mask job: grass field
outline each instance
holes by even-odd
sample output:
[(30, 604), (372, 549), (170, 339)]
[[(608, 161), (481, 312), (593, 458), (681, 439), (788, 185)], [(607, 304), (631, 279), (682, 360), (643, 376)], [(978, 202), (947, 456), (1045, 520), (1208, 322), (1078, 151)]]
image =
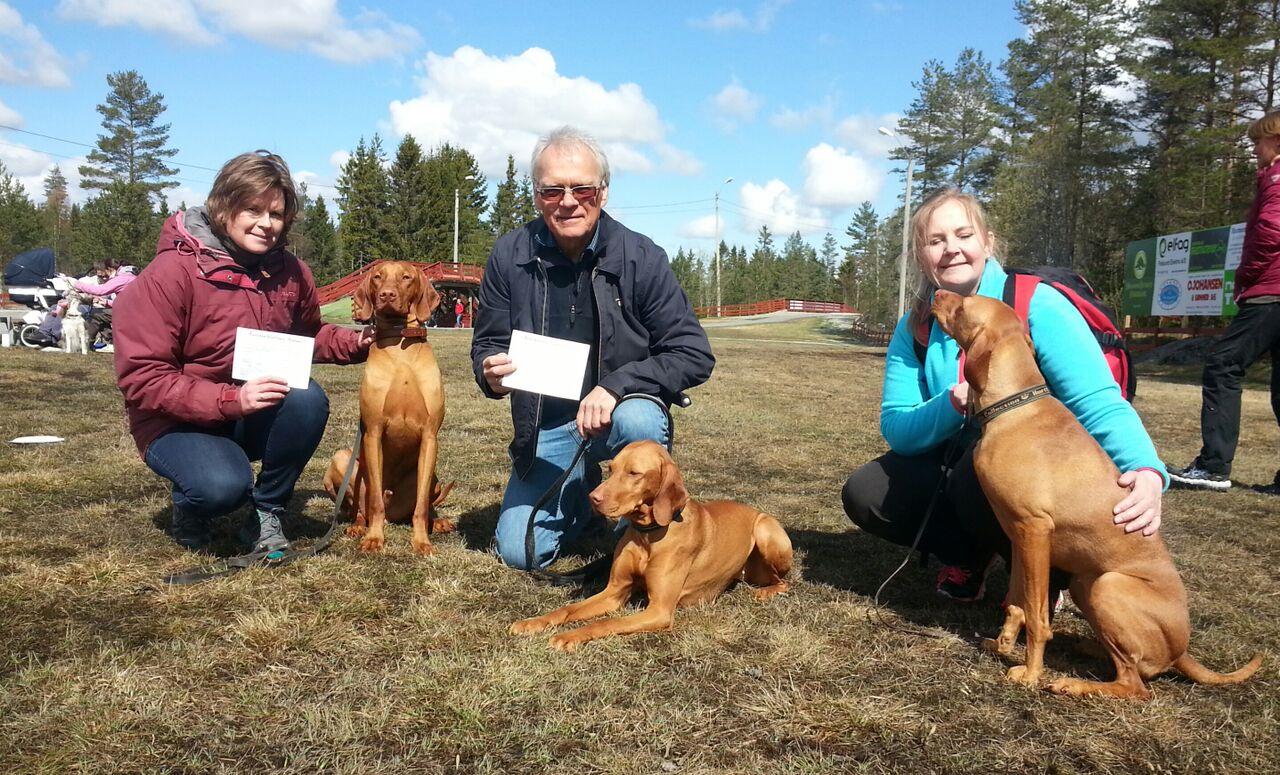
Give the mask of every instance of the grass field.
[[(432, 331), (449, 393), (440, 472), (458, 485), (440, 513), (459, 520), (459, 534), (439, 537), (430, 559), (411, 554), (407, 527), (391, 527), (386, 553), (367, 557), (344, 537), (326, 554), (284, 569), (255, 570), (197, 587), (163, 590), (157, 579), (193, 561), (163, 535), (169, 511), (167, 487), (140, 462), (125, 430), (108, 357), (0, 350), (0, 438), (51, 432), (69, 439), (60, 446), (0, 450), (0, 772), (691, 773), (1006, 772), (1277, 772), (1280, 734), (1280, 501), (1239, 488), (1225, 494), (1170, 492), (1165, 502), (1165, 534), (1189, 588), (1193, 652), (1215, 669), (1235, 668), (1260, 648), (1268, 654), (1260, 674), (1245, 685), (1213, 689), (1171, 677), (1157, 679), (1151, 703), (1072, 701), (1006, 683), (1003, 664), (977, 647), (998, 623), (996, 602), (967, 607), (941, 602), (932, 593), (933, 568), (910, 565), (886, 591), (888, 621), (936, 631), (935, 639), (906, 634), (869, 618), (871, 596), (905, 552), (852, 529), (839, 507), (839, 489), (850, 470), (883, 451), (877, 423), (882, 356), (870, 349), (794, 343), (805, 332), (756, 326), (741, 336), (713, 330), (716, 374), (677, 415), (676, 453), (694, 497), (743, 499), (779, 515), (797, 547), (797, 579), (790, 593), (762, 604), (738, 588), (711, 605), (678, 613), (675, 631), (593, 642), (572, 656), (549, 651), (546, 636), (510, 637), (509, 623), (562, 605), (569, 593), (537, 585), (497, 562), (490, 541), (507, 469), (508, 406), (479, 396), (469, 372), (469, 331)], [(320, 535), (331, 508), (318, 487), (327, 456), (353, 434), (360, 369), (320, 366), (315, 373), (332, 398), (332, 419), (321, 449), (300, 483), (289, 530), (295, 535)], [(1193, 383), (1146, 379), (1137, 404), (1167, 460), (1186, 463), (1198, 447), (1199, 390)], [(1277, 465), (1277, 430), (1263, 389), (1246, 391), (1241, 452), (1233, 479), (1268, 483)], [(1086, 623), (1070, 610), (1061, 616), (1046, 658), (1050, 674), (1106, 675), (1110, 668), (1071, 647), (1089, 635)], [(988, 597), (999, 601), (1006, 581), (1000, 570)], [(235, 515), (219, 528), (228, 551)]]

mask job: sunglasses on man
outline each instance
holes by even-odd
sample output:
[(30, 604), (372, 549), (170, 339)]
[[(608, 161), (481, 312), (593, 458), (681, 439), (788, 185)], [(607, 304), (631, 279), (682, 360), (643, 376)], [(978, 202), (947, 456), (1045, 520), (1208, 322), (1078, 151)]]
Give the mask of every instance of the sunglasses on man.
[(576, 186), (552, 186), (540, 187), (536, 189), (537, 195), (547, 202), (559, 202), (567, 192), (572, 194), (575, 201), (586, 204), (593, 202), (603, 188), (602, 186), (586, 185), (578, 185)]

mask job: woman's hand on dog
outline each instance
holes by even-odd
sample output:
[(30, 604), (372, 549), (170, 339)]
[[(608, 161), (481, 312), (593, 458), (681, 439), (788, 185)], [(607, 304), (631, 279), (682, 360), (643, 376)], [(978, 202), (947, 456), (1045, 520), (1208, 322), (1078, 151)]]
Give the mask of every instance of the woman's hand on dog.
[(1163, 485), (1163, 478), (1156, 472), (1150, 469), (1123, 472), (1118, 479), (1118, 484), (1131, 491), (1114, 508), (1114, 524), (1123, 525), (1126, 534), (1141, 530), (1144, 536), (1150, 536), (1156, 533), (1161, 523), (1161, 508)]
[(290, 389), (285, 380), (275, 377), (258, 377), (247, 381), (240, 388), (238, 401), (243, 414), (247, 415), (274, 406), (282, 401)]

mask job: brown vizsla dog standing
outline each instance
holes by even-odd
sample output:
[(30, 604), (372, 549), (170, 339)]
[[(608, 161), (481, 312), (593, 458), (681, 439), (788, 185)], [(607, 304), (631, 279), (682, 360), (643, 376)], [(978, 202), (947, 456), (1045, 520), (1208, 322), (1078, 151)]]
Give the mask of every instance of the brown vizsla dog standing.
[(783, 579), (792, 567), (792, 547), (789, 537), (775, 518), (749, 506), (731, 501), (698, 502), (689, 498), (681, 473), (664, 447), (652, 441), (638, 441), (625, 446), (610, 464), (611, 476), (589, 495), (594, 509), (604, 517), (629, 519), (629, 527), (615, 550), (608, 583), (601, 593), (541, 616), (516, 622), (510, 628), (513, 634), (534, 633), (566, 623), (600, 617), (626, 605), (633, 591), (647, 592), (648, 606), (637, 614), (600, 621), (553, 636), (549, 645), (560, 651), (574, 651), (581, 643), (611, 635), (670, 629), (676, 609), (710, 601), (739, 579), (759, 588), (753, 592), (761, 601), (788, 589)]
[[(1044, 646), (1052, 637), (1048, 613), (1049, 574), (1051, 566), (1071, 573), (1070, 593), (1114, 664), (1116, 676), (1110, 683), (1059, 677), (1046, 687), (1053, 692), (1077, 696), (1093, 694), (1145, 699), (1151, 695), (1144, 681), (1173, 668), (1196, 682), (1210, 684), (1238, 683), (1250, 677), (1261, 664), (1261, 653), (1243, 668), (1224, 675), (1205, 668), (1187, 653), (1190, 626), (1185, 589), (1161, 537), (1124, 532), (1112, 523), (1113, 508), (1127, 492), (1116, 483), (1120, 473), (1109, 457), (1063, 404), (1047, 395), (993, 416), (985, 423), (974, 456), (974, 466), (983, 489), (1013, 547), (1009, 600), (1002, 631), (990, 646), (1007, 657), (1025, 625), (1027, 642), (1025, 664), (1009, 668), (1010, 679), (1034, 687), (1042, 675)], [(1044, 384), (1028, 334), (1013, 310), (996, 299), (937, 291), (932, 309), (939, 323), (966, 352), (965, 376), (970, 385), (970, 407), (975, 413)]]
[[(418, 267), (402, 262), (384, 262), (366, 276), (354, 294), (353, 319), (375, 321), (376, 341), (370, 350), (360, 390), (360, 412), (364, 433), (348, 509), (355, 509), (355, 524), (346, 531), (349, 536), (363, 536), (361, 551), (378, 552), (383, 548), (386, 518), (412, 516), (412, 547), (420, 555), (431, 554), (430, 532), (448, 532), (455, 526), (447, 520), (433, 517), (433, 507), (441, 501), (453, 484), (441, 490), (435, 475), (438, 453), (438, 433), (444, 417), (444, 393), (440, 372), (424, 327), (440, 297)], [(325, 478), (325, 489), (335, 497), (352, 451), (344, 448), (334, 455)]]

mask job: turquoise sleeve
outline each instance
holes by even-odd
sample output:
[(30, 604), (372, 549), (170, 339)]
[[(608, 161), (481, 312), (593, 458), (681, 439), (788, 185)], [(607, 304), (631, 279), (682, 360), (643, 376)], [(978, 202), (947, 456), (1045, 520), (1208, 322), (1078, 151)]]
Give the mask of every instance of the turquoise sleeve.
[(924, 367), (917, 357), (907, 322), (909, 316), (904, 316), (896, 328), (886, 356), (880, 426), (882, 435), (893, 451), (905, 455), (920, 454), (941, 444), (961, 429), (965, 418), (952, 407), (948, 390), (930, 397), (924, 374)]
[(1148, 467), (1160, 473), (1167, 489), (1169, 481), (1167, 472), (1136, 410), (1124, 399), (1095, 338), (1082, 316), (1062, 294), (1041, 284), (1032, 298), (1028, 317), (1038, 363), (1052, 392), (1072, 413), (1107, 453), (1122, 473)]

